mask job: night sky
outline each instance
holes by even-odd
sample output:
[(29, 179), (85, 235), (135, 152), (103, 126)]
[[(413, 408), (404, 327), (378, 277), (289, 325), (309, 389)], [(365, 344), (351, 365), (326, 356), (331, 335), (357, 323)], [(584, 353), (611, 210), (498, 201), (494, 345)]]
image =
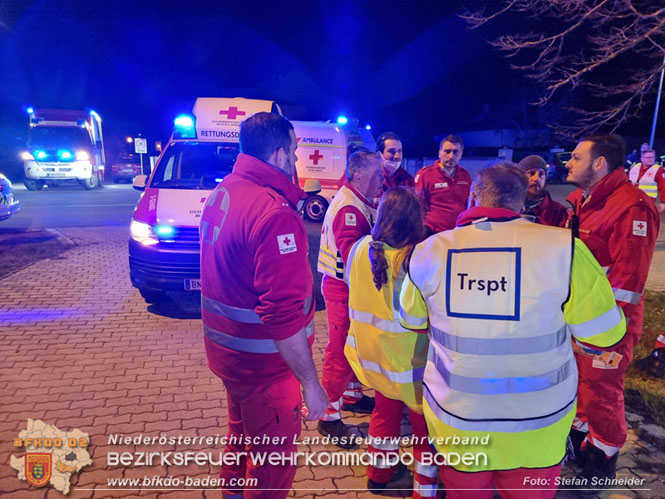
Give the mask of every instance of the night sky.
[[(94, 108), (104, 119), (109, 133), (146, 135), (166, 141), (175, 114), (190, 111), (196, 96), (242, 97), (272, 99), (283, 105), (287, 115), (295, 119), (328, 120), (342, 113), (372, 125), (374, 134), (391, 129), (402, 136), (407, 156), (436, 155), (435, 135), (504, 125), (488, 118), (523, 95), (524, 79), (488, 46), (488, 31), (469, 31), (459, 16), (463, 2), (448, 0), (376, 2), (354, 0), (298, 2), (212, 1), (152, 2), (39, 0), (0, 0), (0, 104), (2, 108), (2, 140), (18, 142), (28, 125), (24, 107)], [(507, 114), (505, 126), (512, 125)]]

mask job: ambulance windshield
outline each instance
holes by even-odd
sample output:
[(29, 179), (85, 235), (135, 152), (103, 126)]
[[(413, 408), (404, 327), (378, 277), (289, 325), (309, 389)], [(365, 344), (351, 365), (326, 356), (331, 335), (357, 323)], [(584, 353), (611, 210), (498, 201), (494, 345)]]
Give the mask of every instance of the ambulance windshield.
[(67, 127), (63, 126), (37, 126), (30, 129), (28, 140), (28, 146), (39, 147), (58, 147), (65, 148), (90, 147), (91, 141), (89, 134), (84, 128), (76, 126)]
[(156, 188), (193, 189), (211, 190), (227, 175), (231, 172), (239, 151), (238, 144), (193, 142), (172, 142), (158, 164), (151, 186)]

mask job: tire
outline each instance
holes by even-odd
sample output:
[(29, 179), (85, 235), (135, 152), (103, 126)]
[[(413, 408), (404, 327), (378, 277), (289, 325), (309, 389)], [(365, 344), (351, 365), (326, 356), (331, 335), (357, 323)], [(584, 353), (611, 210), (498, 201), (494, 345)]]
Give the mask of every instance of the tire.
[(314, 195), (307, 198), (304, 204), (303, 209), (306, 217), (310, 220), (314, 222), (319, 222), (323, 221), (326, 211), (328, 207), (328, 203), (323, 197), (318, 195)]
[(155, 290), (143, 289), (139, 289), (140, 294), (146, 303), (150, 304), (153, 303), (159, 303), (167, 300), (167, 296), (165, 292)]
[(32, 191), (38, 191), (42, 190), (45, 184), (42, 180), (37, 180), (25, 178), (24, 179), (23, 183), (27, 190)]
[(90, 175), (92, 176), (84, 180), (80, 180), (80, 182), (86, 190), (92, 190), (98, 187), (99, 180), (97, 176), (98, 175)]

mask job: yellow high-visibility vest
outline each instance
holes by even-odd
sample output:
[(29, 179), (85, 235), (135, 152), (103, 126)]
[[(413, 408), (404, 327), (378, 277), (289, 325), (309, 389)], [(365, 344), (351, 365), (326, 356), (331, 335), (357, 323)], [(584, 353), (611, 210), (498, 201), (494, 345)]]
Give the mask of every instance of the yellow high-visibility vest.
[(630, 169), (629, 176), (630, 181), (651, 198), (656, 198), (658, 194), (658, 186), (655, 177), (661, 167), (659, 164), (655, 164), (645, 172), (641, 179), (638, 182), (639, 173), (642, 165), (641, 163), (637, 163)]
[(374, 287), (369, 256), (371, 236), (365, 236), (353, 246), (349, 255), (346, 279), (349, 286), (349, 306), (350, 328), (344, 351), (351, 367), (361, 383), (378, 391), (386, 397), (402, 401), (415, 412), (422, 413), (422, 382), (428, 347), (428, 335), (416, 333), (401, 326), (399, 322), (399, 294), (405, 275), (402, 265), (411, 248), (395, 249), (384, 243), (385, 256), (388, 264), (387, 275), (389, 280), (379, 291)]
[[(400, 298), (402, 325), (413, 328), (429, 327), (430, 345), (423, 386), (423, 408), (431, 437), (443, 437), (443, 442), (434, 442), (439, 452), (484, 453), (487, 459), (452, 465), (459, 471), (478, 471), (549, 467), (559, 463), (565, 454), (566, 441), (576, 409), (577, 369), (570, 335), (588, 344), (604, 347), (618, 343), (625, 333), (625, 320), (603, 271), (584, 243), (577, 239), (572, 244), (570, 230), (534, 224), (524, 220), (492, 221), (481, 219), (475, 223), (433, 236), (415, 247)], [(487, 437), (489, 444), (467, 439)], [(458, 446), (450, 444), (455, 435), (462, 440)]]

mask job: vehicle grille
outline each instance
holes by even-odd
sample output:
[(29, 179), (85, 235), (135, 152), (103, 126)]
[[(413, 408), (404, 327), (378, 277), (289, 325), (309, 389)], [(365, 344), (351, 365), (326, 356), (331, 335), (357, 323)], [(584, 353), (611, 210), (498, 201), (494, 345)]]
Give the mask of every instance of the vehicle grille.
[(198, 261), (184, 262), (186, 261), (171, 262), (148, 260), (130, 256), (130, 265), (137, 271), (153, 275), (157, 275), (168, 278), (200, 278), (200, 265)]
[(159, 237), (160, 243), (168, 245), (171, 247), (180, 247), (192, 249), (195, 248), (200, 248), (199, 237), (199, 230), (197, 227), (193, 228), (186, 228), (180, 227), (175, 229), (173, 236), (163, 237)]

